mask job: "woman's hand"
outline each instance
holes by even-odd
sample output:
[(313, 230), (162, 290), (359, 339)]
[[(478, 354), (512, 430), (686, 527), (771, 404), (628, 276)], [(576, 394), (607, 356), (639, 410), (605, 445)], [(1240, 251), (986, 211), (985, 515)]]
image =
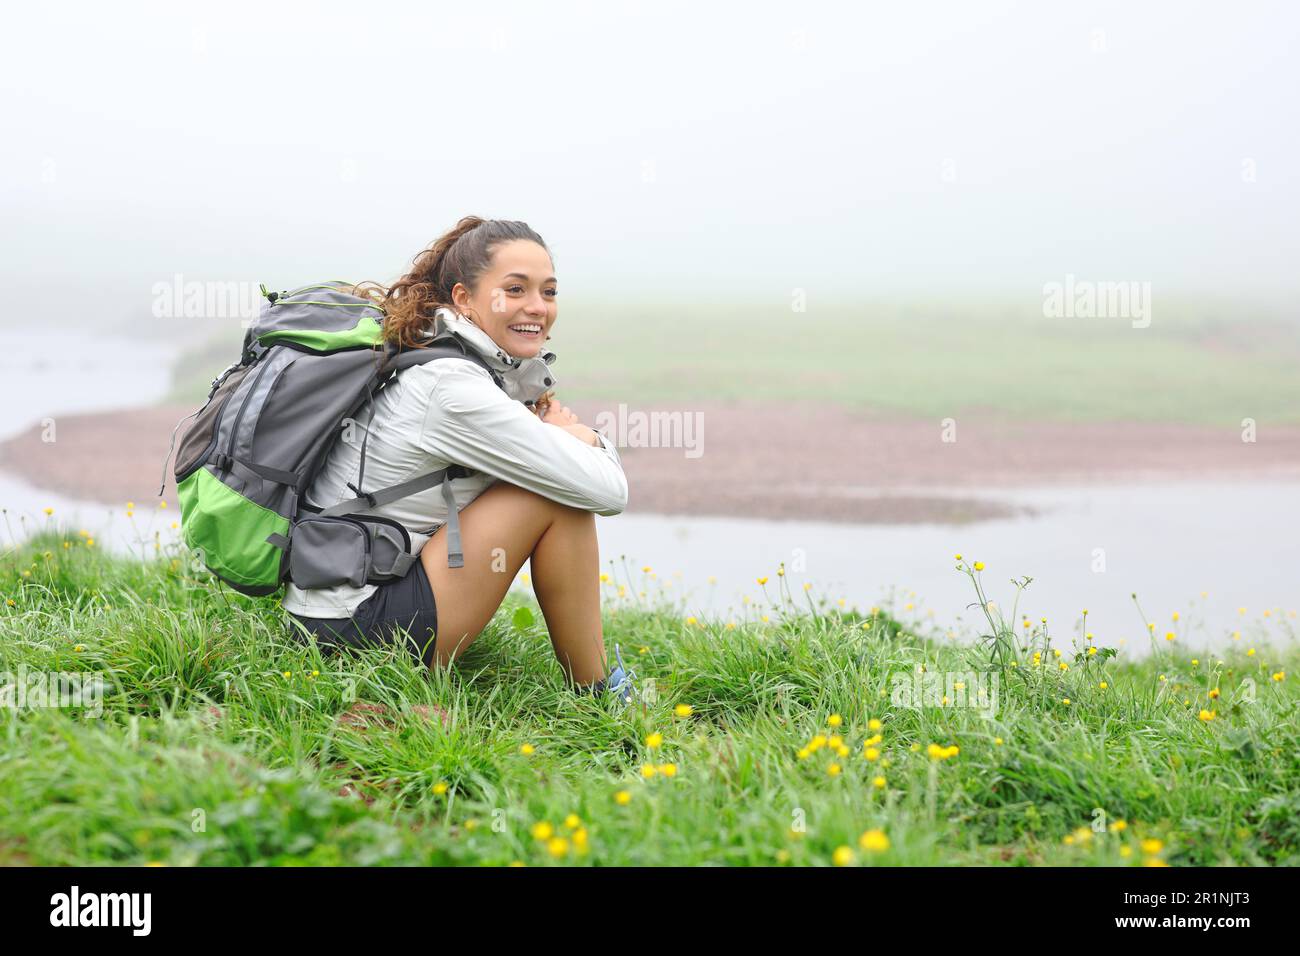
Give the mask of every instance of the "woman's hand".
[(542, 420), (546, 423), (563, 427), (580, 423), (578, 417), (567, 406), (563, 406), (553, 402), (547, 408)]
[(587, 444), (592, 446), (596, 446), (600, 443), (597, 434), (594, 430), (587, 426), (579, 423), (559, 426)]
[(542, 418), (543, 422), (563, 429), (589, 445), (596, 446), (600, 443), (596, 433), (589, 427), (580, 423), (578, 416), (565, 406), (552, 402), (546, 409)]

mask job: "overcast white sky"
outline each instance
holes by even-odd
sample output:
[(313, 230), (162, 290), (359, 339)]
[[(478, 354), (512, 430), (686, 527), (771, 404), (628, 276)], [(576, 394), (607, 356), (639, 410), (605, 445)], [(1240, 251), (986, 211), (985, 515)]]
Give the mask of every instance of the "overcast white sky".
[(0, 276), (9, 290), (95, 292), (115, 314), (148, 307), (151, 283), (172, 277), (261, 280), (278, 289), (317, 278), (392, 278), (429, 241), (466, 213), (529, 221), (552, 245), (565, 297), (787, 299), (795, 286), (829, 297), (1017, 295), (1063, 277), (1150, 280), (1157, 290), (1289, 303), (1300, 290), (1297, 9), (1285, 3), (691, 3), (605, 1), (588, 3), (24, 4), (7, 7), (0, 81), (6, 145), (0, 155)]

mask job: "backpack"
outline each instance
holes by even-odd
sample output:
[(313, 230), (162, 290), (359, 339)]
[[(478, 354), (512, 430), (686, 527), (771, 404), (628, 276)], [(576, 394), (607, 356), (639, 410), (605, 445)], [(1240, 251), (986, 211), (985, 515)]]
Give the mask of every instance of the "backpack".
[[(384, 582), (404, 576), (416, 560), (406, 528), (391, 519), (358, 513), (441, 484), (447, 511), (448, 566), (463, 567), (457, 511), (450, 482), (474, 473), (458, 464), (379, 490), (364, 491), (366, 427), (356, 484), (347, 483), (356, 496), (320, 510), (302, 502), (335, 440), (347, 440), (362, 411), (373, 417), (375, 396), (406, 367), (447, 358), (470, 359), (486, 369), (503, 389), (502, 377), (454, 334), (439, 335), (425, 348), (403, 350), (383, 340), (384, 313), (370, 301), (348, 293), (349, 283), (329, 282), (275, 294), (261, 287), (265, 301), (246, 334), (240, 359), (215, 379), (204, 405), (173, 429), (172, 448), (176, 448), (175, 474), (185, 544), (212, 573), (239, 592), (255, 596), (273, 594), (288, 580), (305, 589)], [(194, 419), (176, 447), (176, 432), (188, 418)]]

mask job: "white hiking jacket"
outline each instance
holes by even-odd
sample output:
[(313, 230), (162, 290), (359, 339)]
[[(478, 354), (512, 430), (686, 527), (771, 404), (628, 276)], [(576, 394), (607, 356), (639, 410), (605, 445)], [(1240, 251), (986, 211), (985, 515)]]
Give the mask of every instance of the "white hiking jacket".
[[(408, 368), (378, 394), (367, 442), (364, 484), (367, 489), (382, 488), (457, 464), (480, 472), (454, 481), (451, 487), (458, 512), (499, 479), (566, 505), (601, 515), (618, 515), (627, 506), (628, 486), (616, 448), (598, 432), (599, 446), (591, 446), (560, 428), (545, 424), (523, 401), (535, 401), (554, 384), (553, 353), (545, 350), (533, 359), (517, 359), (500, 349), (487, 333), (459, 314), (443, 307), (435, 313), (435, 328), (428, 337), (450, 330), (504, 378), (504, 392), (484, 369), (468, 359), (447, 358)], [(354, 496), (346, 483), (357, 482), (364, 425), (357, 423), (354, 435), (340, 434), (305, 497), (306, 503), (322, 509)], [(441, 485), (406, 497), (359, 513), (383, 516), (400, 522), (410, 534), (413, 554), (448, 520)], [(289, 583), (282, 602), (285, 610), (301, 616), (336, 619), (350, 617), (378, 585), (304, 590)]]

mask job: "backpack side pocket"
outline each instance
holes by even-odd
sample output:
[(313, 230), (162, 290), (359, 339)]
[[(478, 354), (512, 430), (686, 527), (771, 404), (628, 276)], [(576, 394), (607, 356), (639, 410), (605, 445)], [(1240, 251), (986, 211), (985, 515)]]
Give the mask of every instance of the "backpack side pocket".
[(346, 584), (356, 588), (365, 585), (371, 573), (371, 537), (365, 525), (353, 518), (306, 516), (295, 523), (289, 545), (289, 577), (296, 586), (303, 589), (329, 588)]

